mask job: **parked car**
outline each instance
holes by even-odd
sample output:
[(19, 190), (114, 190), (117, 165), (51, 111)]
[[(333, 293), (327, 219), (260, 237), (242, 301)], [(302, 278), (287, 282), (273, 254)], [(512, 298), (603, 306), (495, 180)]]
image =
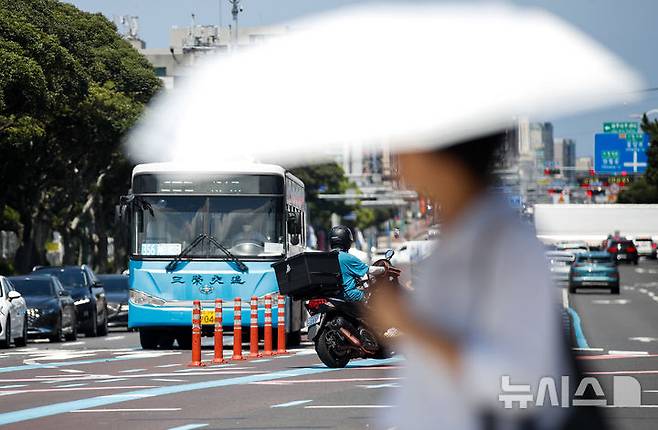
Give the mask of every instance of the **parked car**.
[(619, 271), (613, 255), (606, 252), (589, 252), (576, 255), (569, 274), (569, 292), (575, 293), (578, 288), (606, 288), (610, 289), (611, 294), (619, 294), (620, 290)]
[(27, 309), (25, 301), (19, 292), (14, 289), (10, 281), (3, 276), (0, 276), (0, 348), (9, 348), (13, 339), (15, 346), (25, 346), (27, 342)]
[(107, 303), (103, 286), (91, 269), (85, 265), (80, 266), (68, 266), (34, 267), (33, 274), (49, 274), (57, 277), (64, 287), (71, 295), (74, 301), (76, 309), (77, 330), (90, 337), (107, 335), (108, 326), (108, 314)]
[(608, 243), (607, 252), (611, 254), (615, 260), (619, 262), (622, 261), (632, 263), (637, 265), (639, 261), (638, 251), (633, 241), (629, 240), (622, 240), (618, 241), (611, 241)]
[(571, 266), (575, 259), (575, 255), (573, 253), (564, 251), (549, 251), (545, 253), (549, 262), (551, 275), (554, 282), (559, 283), (568, 283)]
[(657, 244), (649, 237), (642, 237), (640, 238), (636, 238), (634, 241), (639, 256), (641, 256), (652, 259), (657, 259)]
[(14, 288), (22, 294), (27, 304), (27, 333), (30, 338), (48, 338), (52, 342), (60, 342), (63, 336), (66, 341), (75, 341), (77, 337), (76, 310), (72, 297), (64, 288), (61, 283), (56, 277), (48, 275), (28, 275), (26, 276), (17, 276), (9, 278)]
[(98, 279), (103, 283), (106, 295), (108, 310), (108, 324), (110, 327), (117, 326), (123, 326), (127, 327), (128, 321), (129, 280), (129, 276), (120, 274), (106, 274), (104, 275), (97, 275)]

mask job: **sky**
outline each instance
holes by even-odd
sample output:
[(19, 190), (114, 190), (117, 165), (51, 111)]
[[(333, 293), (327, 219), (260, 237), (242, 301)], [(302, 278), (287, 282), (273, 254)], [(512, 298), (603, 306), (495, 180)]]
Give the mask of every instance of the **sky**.
[[(658, 88), (658, 24), (658, 0), (509, 0), (496, 2), (542, 8), (561, 17), (582, 30), (621, 58), (644, 78), (647, 88)], [(193, 12), (199, 24), (215, 25), (221, 23), (227, 26), (231, 18), (229, 0), (65, 0), (85, 11), (102, 13), (110, 19), (120, 15), (139, 16), (139, 36), (152, 48), (169, 47), (169, 29), (173, 26), (189, 26)], [(547, 120), (554, 124), (555, 136), (575, 139), (578, 156), (591, 156), (593, 152), (594, 133), (602, 131), (602, 122), (607, 121), (634, 121), (634, 115), (658, 108), (658, 90), (646, 92), (641, 101), (629, 103), (581, 115), (564, 118), (535, 118), (531, 120)], [(239, 26), (251, 26), (279, 24), (343, 6), (368, 3), (368, 0), (240, 0), (244, 10), (240, 15)], [(417, 3), (447, 3), (440, 0), (424, 0)], [(487, 0), (469, 1), (476, 4), (491, 3)], [(410, 3), (404, 0), (392, 0), (388, 3)]]

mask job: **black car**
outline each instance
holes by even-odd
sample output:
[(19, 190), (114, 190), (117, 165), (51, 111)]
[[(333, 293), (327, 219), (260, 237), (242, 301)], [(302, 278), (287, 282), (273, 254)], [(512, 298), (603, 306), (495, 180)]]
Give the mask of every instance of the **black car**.
[(34, 267), (33, 274), (49, 274), (57, 277), (64, 287), (71, 295), (75, 303), (78, 331), (83, 333), (87, 336), (103, 336), (107, 334), (108, 326), (108, 314), (107, 303), (103, 286), (91, 269), (85, 265), (80, 266), (64, 266)]
[(51, 342), (60, 342), (63, 336), (67, 341), (73, 341), (77, 339), (76, 312), (74, 302), (71, 296), (64, 288), (57, 278), (47, 275), (29, 275), (25, 276), (17, 276), (8, 278), (16, 290), (21, 293), (27, 303), (28, 327), (28, 338), (49, 338)]
[(127, 327), (128, 321), (129, 278), (127, 275), (115, 274), (107, 274), (103, 275), (97, 275), (98, 279), (102, 282), (105, 290), (108, 307), (108, 320), (109, 326), (122, 326)]
[(632, 263), (636, 265), (638, 264), (639, 258), (638, 251), (634, 242), (633, 241), (624, 239), (625, 240), (611, 240), (607, 245), (607, 252), (611, 254), (615, 260), (619, 262), (622, 261)]

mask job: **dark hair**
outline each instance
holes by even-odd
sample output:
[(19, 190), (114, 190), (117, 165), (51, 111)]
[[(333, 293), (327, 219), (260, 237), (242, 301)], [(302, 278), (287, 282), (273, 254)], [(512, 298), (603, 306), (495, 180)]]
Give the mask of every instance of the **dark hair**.
[(495, 179), (494, 174), (495, 169), (502, 166), (504, 161), (506, 145), (508, 141), (509, 131), (504, 131), (486, 135), (458, 143), (451, 146), (439, 149), (436, 152), (443, 155), (447, 154), (461, 162), (482, 185), (489, 185), (493, 183)]

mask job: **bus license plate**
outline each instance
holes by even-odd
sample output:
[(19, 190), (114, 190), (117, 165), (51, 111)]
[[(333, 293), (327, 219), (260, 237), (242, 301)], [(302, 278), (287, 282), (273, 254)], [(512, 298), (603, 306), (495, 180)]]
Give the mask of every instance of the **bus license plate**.
[(214, 318), (215, 314), (214, 310), (203, 310), (201, 316), (201, 324), (204, 325), (210, 325), (214, 324)]
[(318, 323), (319, 323), (320, 318), (321, 314), (317, 314), (308, 318), (306, 322), (306, 326), (309, 327)]

